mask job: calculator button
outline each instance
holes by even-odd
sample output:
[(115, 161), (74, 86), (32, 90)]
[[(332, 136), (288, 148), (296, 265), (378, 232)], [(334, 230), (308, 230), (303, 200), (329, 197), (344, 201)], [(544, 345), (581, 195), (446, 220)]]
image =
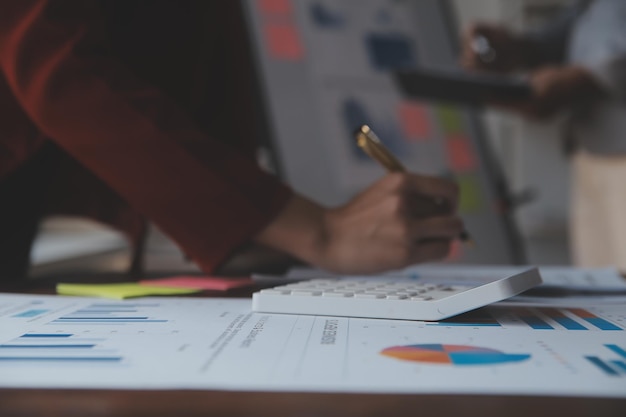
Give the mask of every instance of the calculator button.
[(383, 294), (371, 293), (357, 293), (356, 295), (355, 293), (355, 298), (374, 299), (383, 299), (387, 297)]
[(337, 292), (330, 291), (328, 292), (323, 292), (322, 296), (325, 297), (340, 297), (338, 298), (347, 297), (351, 297), (352, 295), (347, 293)]
[(288, 290), (273, 288), (275, 289), (263, 289), (260, 291), (262, 294), (273, 295), (288, 295), (292, 292), (289, 290)]
[(401, 300), (408, 299), (408, 296), (404, 295), (394, 294), (386, 296), (386, 299), (391, 300)]
[(297, 296), (318, 296), (322, 294), (322, 292), (321, 291), (309, 290), (293, 290), (291, 293), (292, 295)]

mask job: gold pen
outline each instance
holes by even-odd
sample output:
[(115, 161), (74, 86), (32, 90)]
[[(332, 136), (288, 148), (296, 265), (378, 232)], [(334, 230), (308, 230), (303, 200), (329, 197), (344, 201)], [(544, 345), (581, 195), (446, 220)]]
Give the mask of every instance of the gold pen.
[[(355, 135), (358, 146), (368, 155), (374, 160), (378, 162), (389, 172), (408, 172), (402, 164), (383, 144), (376, 134), (371, 129), (368, 125), (362, 125), (356, 130)], [(472, 246), (475, 244), (473, 240), (467, 231), (463, 230), (459, 236), (460, 240)], [(444, 201), (435, 201), (436, 204), (442, 204)]]

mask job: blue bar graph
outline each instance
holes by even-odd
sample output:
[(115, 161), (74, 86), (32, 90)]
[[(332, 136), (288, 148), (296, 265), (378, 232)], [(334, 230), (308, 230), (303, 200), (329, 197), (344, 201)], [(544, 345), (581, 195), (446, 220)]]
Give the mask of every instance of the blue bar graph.
[(568, 330), (588, 330), (587, 328), (573, 319), (567, 316), (562, 312), (556, 309), (548, 308), (540, 309), (540, 311), (550, 318), (555, 321)]
[[(584, 357), (608, 375), (613, 376), (619, 376), (626, 377), (626, 362), (623, 360), (613, 360), (615, 359), (607, 360), (603, 360), (595, 356), (586, 356)], [(604, 348), (605, 347), (622, 358), (626, 359), (626, 350), (619, 346), (614, 344), (604, 344)]]
[(71, 349), (84, 348), (91, 348), (95, 347), (95, 344), (40, 344), (42, 345), (36, 344), (32, 345), (22, 344), (0, 344), (0, 349), (28, 349), (59, 348), (67, 348)]
[(601, 370), (608, 375), (613, 376), (619, 376), (619, 373), (599, 358), (594, 356), (586, 356), (584, 357)]
[(78, 335), (69, 333), (26, 333), (10, 341), (0, 344), (0, 363), (7, 363), (11, 362), (20, 363), (75, 363), (79, 364), (110, 363), (119, 363), (124, 359), (113, 349), (99, 346), (102, 342), (106, 342), (107, 338), (83, 338)]
[[(145, 308), (156, 307), (160, 304), (125, 304), (95, 303), (53, 320), (53, 321), (47, 324), (92, 325), (103, 325), (112, 324), (121, 325), (139, 323), (165, 323), (169, 320), (159, 319), (153, 319), (140, 309)], [(138, 313), (136, 315), (128, 313)]]
[(501, 327), (500, 323), (485, 309), (479, 309), (455, 316), (455, 317), (438, 322), (432, 322), (425, 324), (428, 326), (441, 326), (448, 327), (452, 326), (455, 327), (459, 326), (466, 327)]
[(519, 309), (513, 309), (519, 319), (528, 325), (533, 329), (538, 330), (554, 330), (554, 327), (549, 324), (528, 309), (521, 308)]
[(429, 326), (442, 326), (447, 327), (454, 326), (477, 327), (500, 327), (502, 326), (498, 323), (473, 323), (467, 322), (469, 323), (455, 322), (435, 322), (431, 323), (427, 323), (426, 325)]
[(101, 307), (115, 309), (135, 308), (144, 307), (157, 307), (160, 305), (157, 303), (131, 304), (127, 303), (121, 303), (117, 304), (113, 303), (95, 303), (85, 308), (99, 308)]
[(97, 314), (118, 313), (122, 312), (127, 313), (132, 312), (136, 312), (139, 310), (135, 309), (81, 309), (72, 314)]
[(615, 330), (624, 330), (619, 327), (601, 318), (585, 318), (588, 322), (602, 330), (614, 331)]
[(35, 361), (40, 362), (44, 361), (63, 362), (120, 362), (123, 358), (118, 356), (104, 357), (73, 357), (51, 356), (31, 356), (27, 357), (9, 356), (0, 356), (0, 362), (28, 362)]
[(82, 319), (59, 319), (52, 321), (52, 323), (77, 324), (109, 323), (121, 324), (128, 323), (164, 323), (169, 320), (160, 320), (138, 319), (117, 319), (113, 318), (99, 319)]
[(611, 362), (615, 367), (619, 369), (623, 372), (626, 373), (626, 362), (623, 361), (613, 360)]
[(21, 313), (13, 315), (12, 317), (17, 318), (30, 318), (35, 317), (48, 311), (50, 310), (44, 309), (33, 309), (31, 310), (25, 311)]
[(612, 331), (622, 331), (623, 329), (616, 325), (584, 309), (577, 308), (575, 309), (569, 309), (569, 311), (601, 330)]
[(136, 316), (138, 317), (125, 316), (117, 317), (119, 316), (110, 317), (112, 316), (105, 317), (101, 317), (95, 316), (91, 317), (73, 316), (65, 316), (57, 319), (58, 320), (146, 320), (149, 318), (146, 316)]
[(626, 359), (626, 350), (616, 345), (612, 344), (606, 344), (605, 347), (616, 353), (623, 358)]
[[(623, 331), (624, 329), (606, 319), (599, 317), (586, 309), (576, 308), (571, 308), (562, 310), (554, 308), (540, 308), (532, 309), (519, 307), (509, 309), (510, 312), (533, 329), (538, 330), (556, 330), (561, 328), (553, 324), (552, 321), (558, 324), (567, 330), (595, 330), (594, 329), (605, 331)], [(587, 327), (577, 319), (582, 320), (595, 328)], [(575, 317), (569, 316), (566, 312), (572, 313)]]

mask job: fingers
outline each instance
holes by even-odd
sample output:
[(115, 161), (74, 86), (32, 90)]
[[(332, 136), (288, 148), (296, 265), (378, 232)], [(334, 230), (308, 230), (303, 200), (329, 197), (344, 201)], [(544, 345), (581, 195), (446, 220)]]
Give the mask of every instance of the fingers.
[[(490, 65), (482, 59), (481, 53), (485, 53), (484, 48), (489, 47), (483, 43), (485, 42), (489, 42), (492, 37), (492, 32), (495, 30), (493, 26), (485, 24), (476, 23), (468, 26), (464, 32), (462, 38), (462, 49), (460, 59), (461, 66), (469, 70), (484, 70), (489, 69)], [(483, 44), (479, 41), (482, 40)]]
[(529, 99), (514, 101), (492, 101), (490, 104), (499, 109), (519, 114), (524, 117), (531, 120), (542, 120), (550, 117), (556, 113), (560, 106), (559, 104), (563, 97), (568, 97), (568, 88), (559, 88), (559, 85), (562, 80), (560, 68), (549, 67), (535, 71), (531, 75), (529, 81), (532, 88), (532, 95)]
[(442, 198), (435, 198), (419, 195), (411, 196), (410, 195), (407, 203), (409, 215), (414, 218), (421, 218), (442, 215), (451, 215), (454, 211), (454, 206), (448, 201)]
[(450, 247), (450, 242), (458, 238), (464, 229), (462, 220), (454, 214), (457, 208), (458, 194), (458, 187), (454, 182), (444, 179), (407, 173), (394, 173), (386, 176), (344, 205), (327, 211), (324, 217), (324, 237), (320, 251), (329, 259), (323, 258), (325, 269), (351, 273), (374, 272), (401, 268), (417, 263), (445, 257)]
[(435, 213), (441, 213), (441, 209), (455, 210), (458, 202), (459, 189), (457, 184), (452, 181), (443, 178), (412, 174), (401, 174), (397, 173), (388, 175), (380, 181), (380, 186), (385, 189), (387, 193), (394, 193), (399, 195), (408, 201), (413, 200), (410, 206), (416, 206), (420, 202), (426, 204), (426, 200), (431, 200), (433, 204), (440, 209)]
[(453, 239), (458, 238), (464, 229), (463, 222), (459, 217), (453, 216), (441, 216), (437, 217), (432, 217), (416, 219), (408, 217), (399, 217), (380, 226), (376, 231), (377, 237), (387, 242), (393, 242), (394, 245), (413, 246), (424, 241), (443, 239)]
[(458, 237), (464, 230), (462, 220), (457, 217), (447, 216), (445, 217), (433, 217), (412, 221), (410, 225), (410, 230), (409, 234), (412, 238), (413, 242), (417, 242), (438, 239), (453, 239)]
[(452, 243), (452, 240), (433, 240), (423, 242), (416, 245), (414, 251), (414, 255), (411, 261), (413, 263), (420, 263), (430, 261), (440, 260), (446, 258), (450, 252)]
[(451, 217), (438, 217), (416, 222), (412, 225), (413, 229), (411, 234), (414, 240), (405, 242), (404, 252), (408, 254), (407, 265), (443, 259), (448, 256), (453, 241), (458, 238), (463, 229), (463, 223), (459, 218)]

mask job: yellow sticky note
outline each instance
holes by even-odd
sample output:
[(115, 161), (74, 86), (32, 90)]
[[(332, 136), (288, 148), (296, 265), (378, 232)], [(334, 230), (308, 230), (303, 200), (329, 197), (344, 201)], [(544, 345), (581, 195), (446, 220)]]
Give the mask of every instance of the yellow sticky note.
[(461, 175), (457, 177), (457, 183), (460, 189), (459, 208), (459, 213), (473, 213), (478, 212), (484, 208), (484, 199), (478, 177), (470, 174), (468, 175)]
[(117, 299), (121, 299), (154, 295), (181, 295), (199, 292), (197, 289), (181, 288), (157, 287), (142, 285), (134, 283), (95, 284), (81, 284), (61, 283), (57, 284), (56, 290), (59, 295), (90, 296)]

